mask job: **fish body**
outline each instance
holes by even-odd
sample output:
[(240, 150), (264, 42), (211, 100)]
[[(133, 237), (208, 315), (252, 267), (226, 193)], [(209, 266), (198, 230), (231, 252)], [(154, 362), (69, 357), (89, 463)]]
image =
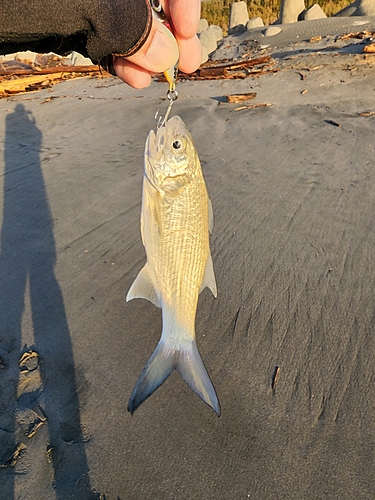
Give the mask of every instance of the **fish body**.
[(152, 129), (146, 141), (145, 152), (141, 223), (142, 240), (146, 251), (147, 262), (136, 278), (127, 295), (127, 301), (136, 298), (146, 298), (162, 309), (163, 328), (160, 341), (137, 381), (129, 401), (128, 409), (131, 413), (162, 384), (175, 368), (189, 386), (220, 416), (220, 407), (216, 393), (197, 348), (195, 337), (195, 319), (199, 293), (207, 286), (216, 298), (217, 292), (215, 278), (209, 244), (209, 237), (213, 224), (212, 208), (207, 192), (198, 156), (188, 129), (179, 116), (173, 116), (155, 133)]

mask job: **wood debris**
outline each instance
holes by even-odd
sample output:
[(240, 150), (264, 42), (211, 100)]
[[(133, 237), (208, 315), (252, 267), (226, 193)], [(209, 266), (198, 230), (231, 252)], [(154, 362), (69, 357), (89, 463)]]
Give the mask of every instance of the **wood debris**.
[(12, 69), (0, 69), (0, 98), (17, 94), (21, 94), (46, 88), (50, 88), (54, 84), (74, 78), (108, 76), (110, 76), (97, 65), (85, 66), (68, 66), (61, 65), (53, 67), (41, 68), (32, 67), (29, 69), (16, 68)]
[(374, 32), (367, 30), (363, 30), (365, 31), (357, 32), (353, 32), (345, 34), (339, 36), (338, 39), (342, 40), (353, 39), (351, 38), (363, 39), (375, 35), (375, 32)]
[[(262, 74), (269, 72), (277, 72), (278, 70), (270, 67), (275, 63), (269, 55), (256, 58), (239, 61), (229, 61), (227, 60), (211, 61), (205, 63), (197, 70), (194, 73), (190, 74), (179, 72), (180, 79), (197, 80), (237, 79), (243, 79), (247, 77)], [(158, 78), (158, 82), (165, 82), (165, 77), (161, 74)]]
[(254, 109), (264, 107), (269, 107), (273, 105), (269, 103), (257, 103), (255, 104), (249, 105), (245, 105), (234, 109), (234, 111), (239, 111), (245, 109)]
[(309, 39), (310, 43), (314, 43), (318, 42), (322, 40), (322, 36), (315, 36)]
[(254, 92), (249, 92), (251, 93), (233, 94), (232, 94), (225, 96), (226, 100), (226, 102), (233, 103), (237, 103), (253, 99), (258, 95)]
[(366, 112), (361, 112), (360, 115), (362, 117), (370, 117), (375, 115), (375, 112), (373, 111), (364, 111)]
[(375, 53), (375, 42), (374, 42), (372, 43), (371, 43), (365, 46), (363, 50), (364, 53)]
[(273, 392), (274, 394), (276, 390), (276, 386), (278, 379), (280, 371), (280, 367), (278, 366), (276, 366), (273, 374), (271, 386)]

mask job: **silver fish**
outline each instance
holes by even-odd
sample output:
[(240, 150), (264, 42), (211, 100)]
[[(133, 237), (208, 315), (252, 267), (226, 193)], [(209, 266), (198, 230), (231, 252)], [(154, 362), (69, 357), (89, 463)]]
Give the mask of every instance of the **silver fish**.
[(163, 383), (175, 368), (190, 388), (220, 416), (220, 405), (214, 388), (198, 351), (195, 338), (195, 319), (199, 293), (207, 286), (217, 297), (216, 283), (209, 244), (209, 235), (213, 226), (212, 206), (208, 196), (198, 156), (188, 129), (179, 116), (174, 116), (155, 132), (151, 130), (146, 141), (144, 160), (144, 172), (141, 219), (141, 234), (147, 257), (147, 262), (136, 278), (127, 295), (127, 301), (136, 298), (146, 298), (162, 310), (163, 325), (161, 339), (138, 379), (129, 400), (128, 409), (131, 413)]

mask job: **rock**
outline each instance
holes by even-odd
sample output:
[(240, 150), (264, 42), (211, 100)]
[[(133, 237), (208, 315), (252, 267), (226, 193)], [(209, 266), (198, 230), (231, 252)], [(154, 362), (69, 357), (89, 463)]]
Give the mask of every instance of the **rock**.
[(264, 25), (263, 21), (260, 17), (256, 17), (256, 18), (249, 19), (249, 20), (246, 24), (246, 29), (248, 30), (259, 27), (263, 27)]
[(275, 26), (270, 26), (263, 30), (262, 32), (265, 37), (267, 37), (276, 35), (282, 31), (283, 30), (279, 27)]
[(298, 21), (298, 17), (305, 9), (305, 5), (304, 0), (282, 0), (279, 20), (278, 21), (279, 24), (292, 23)]
[(314, 4), (314, 5), (307, 9), (302, 12), (298, 17), (298, 21), (305, 20), (312, 20), (325, 18), (327, 17), (326, 15), (318, 4)]
[(249, 19), (249, 17), (247, 9), (247, 4), (243, 1), (238, 1), (240, 2), (236, 2), (231, 5), (230, 14), (229, 29), (231, 29), (239, 25), (244, 25), (244, 27)]
[(242, 24), (241, 24), (229, 29), (228, 31), (228, 35), (239, 34), (240, 34), (246, 31), (246, 26)]
[(200, 33), (206, 31), (208, 28), (209, 27), (207, 19), (203, 18), (201, 18), (199, 22), (197, 33)]
[(76, 52), (73, 51), (70, 56), (71, 61), (71, 65), (78, 66), (86, 66), (93, 65), (93, 63), (90, 59), (83, 56), (80, 53)]
[(217, 46), (217, 42), (216, 37), (214, 32), (212, 31), (207, 30), (198, 34), (202, 46), (206, 48), (208, 54), (216, 50)]
[(215, 37), (217, 42), (223, 39), (223, 31), (221, 27), (217, 25), (210, 25), (208, 29), (209, 32), (212, 32)]

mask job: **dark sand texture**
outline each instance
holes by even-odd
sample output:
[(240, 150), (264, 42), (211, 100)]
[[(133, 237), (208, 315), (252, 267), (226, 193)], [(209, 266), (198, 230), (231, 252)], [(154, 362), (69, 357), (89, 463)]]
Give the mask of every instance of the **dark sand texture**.
[[(130, 417), (125, 408), (135, 382), (161, 335), (161, 311), (143, 299), (125, 303), (126, 293), (145, 261), (139, 227), (144, 143), (158, 106), (164, 111), (166, 84), (155, 84), (145, 91), (133, 91), (114, 79), (72, 81), (42, 92), (1, 101), (1, 155), (0, 354), (0, 460), (0, 499), (190, 500), (373, 499), (375, 492), (374, 296), (375, 198), (375, 116), (360, 116), (364, 112), (375, 112), (375, 82), (373, 65), (362, 64), (361, 56), (332, 56), (332, 63), (312, 71), (305, 68), (319, 66), (319, 53), (297, 67), (243, 81), (191, 82), (179, 83), (180, 96), (172, 112), (181, 116), (194, 137), (216, 217), (211, 243), (218, 288), (216, 301), (207, 289), (200, 296), (196, 325), (198, 347), (220, 398), (223, 413), (220, 419), (174, 374)], [(271, 108), (234, 110), (241, 105), (221, 103), (225, 94), (257, 91), (255, 102), (272, 104)], [(39, 357), (32, 356), (20, 375), (19, 355), (31, 348)], [(20, 442), (27, 446), (12, 462), (11, 456)], [(29, 438), (30, 428), (46, 416), (47, 420)]]

